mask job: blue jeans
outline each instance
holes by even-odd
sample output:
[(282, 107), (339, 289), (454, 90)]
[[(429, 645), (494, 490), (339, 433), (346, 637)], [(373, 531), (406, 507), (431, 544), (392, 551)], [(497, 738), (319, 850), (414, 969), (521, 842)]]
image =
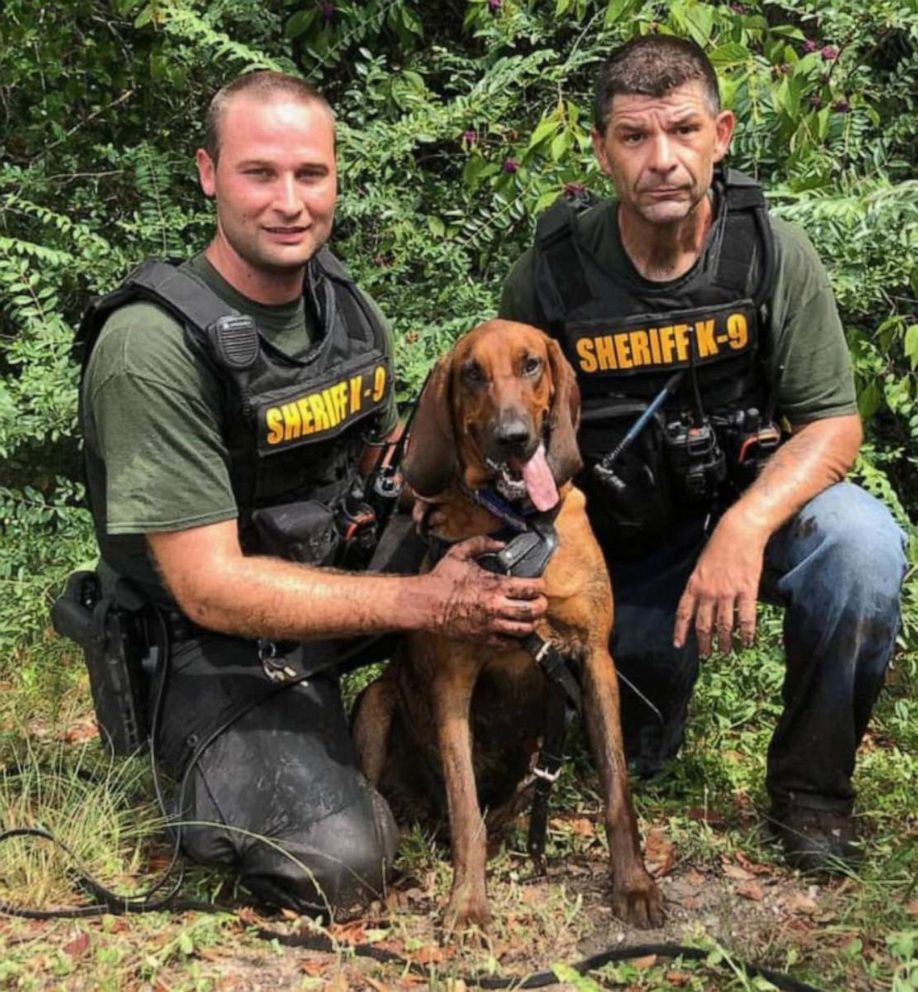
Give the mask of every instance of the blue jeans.
[[(784, 606), (784, 643), (787, 666), (783, 688), (784, 709), (769, 747), (766, 786), (773, 803), (848, 812), (855, 797), (850, 783), (855, 757), (892, 654), (899, 621), (899, 594), (906, 567), (905, 538), (885, 507), (859, 487), (843, 481), (820, 493), (768, 541), (759, 598)], [(699, 668), (696, 640), (693, 634), (681, 650), (671, 646), (675, 610), (706, 539), (701, 519), (684, 525), (670, 544), (638, 560), (608, 560), (617, 610), (612, 653), (623, 679), (622, 720), (627, 752), (638, 774), (651, 774), (676, 753), (682, 741), (689, 701)]]

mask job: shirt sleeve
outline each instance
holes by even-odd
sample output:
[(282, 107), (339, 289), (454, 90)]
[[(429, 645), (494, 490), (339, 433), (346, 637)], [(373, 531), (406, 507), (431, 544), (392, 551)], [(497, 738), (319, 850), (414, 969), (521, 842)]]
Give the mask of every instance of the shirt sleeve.
[(135, 304), (116, 312), (106, 324), (90, 360), (85, 387), (95, 444), (106, 468), (106, 510), (108, 533), (120, 535), (179, 530), (235, 518), (238, 512), (230, 480), (229, 461), (220, 429), (220, 386), (191, 353), (184, 341), (182, 328), (159, 309), (149, 304)]
[(770, 324), (773, 346), (769, 362), (771, 379), (775, 389), (777, 411), (793, 424), (803, 424), (820, 419), (851, 414), (857, 411), (853, 372), (848, 349), (833, 292), (824, 268), (813, 246), (802, 230), (784, 221), (772, 219), (776, 248), (776, 275), (770, 317)]

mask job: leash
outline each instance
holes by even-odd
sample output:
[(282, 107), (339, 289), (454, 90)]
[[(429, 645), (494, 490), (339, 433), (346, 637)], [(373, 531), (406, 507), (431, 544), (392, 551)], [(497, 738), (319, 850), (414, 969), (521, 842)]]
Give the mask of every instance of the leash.
[[(712, 951), (697, 947), (668, 943), (658, 943), (609, 948), (573, 963), (569, 967), (581, 976), (612, 963), (652, 956), (670, 959), (680, 958), (693, 961), (708, 961)], [(502, 976), (478, 972), (459, 976), (457, 980), (482, 989), (531, 989), (544, 988), (565, 981), (551, 969), (522, 976)], [(711, 964), (722, 968), (739, 969), (752, 978), (762, 977), (783, 992), (824, 992), (818, 988), (766, 967), (732, 958)], [(331, 937), (324, 934), (281, 934), (268, 928), (258, 928), (252, 933), (260, 939), (275, 941), (281, 945), (328, 953), (337, 953), (341, 948)], [(397, 964), (412, 974), (430, 979), (430, 968), (400, 954), (372, 944), (361, 943), (348, 946), (357, 957), (369, 958), (383, 964)]]

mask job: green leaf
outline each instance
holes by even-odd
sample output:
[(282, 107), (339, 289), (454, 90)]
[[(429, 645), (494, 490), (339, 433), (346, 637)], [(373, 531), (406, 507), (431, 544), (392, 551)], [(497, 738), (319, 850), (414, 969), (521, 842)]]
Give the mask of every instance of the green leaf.
[(528, 149), (532, 149), (538, 145), (550, 135), (554, 133), (559, 128), (560, 122), (557, 118), (548, 118), (542, 120), (535, 128), (529, 142)]
[(553, 161), (559, 161), (566, 153), (570, 145), (570, 133), (567, 131), (562, 131), (552, 140), (550, 148), (550, 156)]
[(857, 401), (858, 410), (862, 419), (866, 421), (873, 417), (882, 404), (884, 398), (882, 389), (879, 383), (875, 380), (868, 383), (858, 396)]
[(918, 324), (913, 324), (908, 327), (904, 336), (904, 347), (905, 353), (909, 360), (913, 371), (918, 369)]
[(427, 224), (429, 229), (434, 236), (440, 238), (444, 237), (446, 230), (445, 224), (443, 222), (440, 218), (432, 215), (427, 215)]
[(728, 43), (717, 47), (708, 53), (709, 59), (715, 67), (725, 67), (744, 63), (751, 58), (751, 53), (744, 45), (737, 43)]
[(292, 39), (307, 32), (312, 26), (318, 15), (317, 9), (309, 9), (307, 10), (301, 10), (294, 14), (288, 21), (284, 32), (286, 37)]
[(683, 14), (685, 26), (693, 40), (702, 47), (708, 47), (713, 26), (714, 12), (712, 8), (706, 5), (699, 4), (684, 9)]
[(604, 20), (604, 26), (609, 27), (616, 23), (626, 12), (631, 6), (631, 0), (610, 0), (605, 13)]
[(182, 954), (189, 957), (194, 951), (194, 943), (192, 938), (186, 931), (182, 931), (179, 935), (178, 940), (178, 947)]

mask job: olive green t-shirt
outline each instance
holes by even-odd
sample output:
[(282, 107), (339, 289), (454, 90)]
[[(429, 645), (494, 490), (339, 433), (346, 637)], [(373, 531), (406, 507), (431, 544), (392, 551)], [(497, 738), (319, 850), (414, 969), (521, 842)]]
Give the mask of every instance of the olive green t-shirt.
[[(815, 250), (803, 231), (791, 223), (770, 217), (775, 246), (775, 277), (769, 307), (769, 329), (771, 348), (767, 363), (778, 414), (794, 425), (856, 412), (855, 391), (850, 358), (831, 286)], [(576, 218), (579, 242), (608, 273), (622, 272), (632, 282), (662, 289), (668, 284), (644, 281), (621, 246), (615, 201), (603, 201)], [(536, 298), (536, 262), (533, 248), (529, 250), (517, 261), (504, 283), (499, 311), (501, 317), (541, 326), (544, 322)]]
[[(86, 434), (105, 466), (106, 531), (110, 535), (131, 535), (186, 529), (237, 518), (238, 512), (230, 480), (229, 457), (220, 428), (222, 394), (220, 382), (187, 345), (181, 324), (154, 303), (138, 302), (121, 307), (108, 318), (93, 349), (83, 386), (88, 423)], [(302, 357), (309, 349), (316, 333), (316, 319), (302, 298), (272, 307), (247, 299), (226, 282), (201, 253), (184, 264), (234, 309), (253, 318), (262, 333), (290, 357)], [(381, 424), (380, 437), (390, 433), (397, 421), (394, 394)], [(372, 300), (364, 298), (388, 330), (387, 325)], [(391, 336), (387, 334), (387, 352), (391, 355)]]

